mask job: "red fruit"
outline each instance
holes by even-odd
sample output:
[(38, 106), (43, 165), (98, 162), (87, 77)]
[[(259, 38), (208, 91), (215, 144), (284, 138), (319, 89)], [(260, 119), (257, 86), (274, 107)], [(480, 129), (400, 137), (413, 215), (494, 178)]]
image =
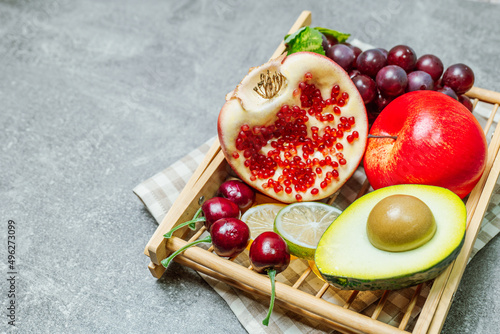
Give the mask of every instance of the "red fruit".
[(250, 231), (248, 225), (236, 218), (222, 218), (213, 223), (210, 233), (215, 253), (222, 257), (232, 257), (237, 255), (245, 249), (250, 239)]
[(267, 231), (262, 233), (254, 239), (250, 247), (249, 256), (253, 269), (259, 273), (263, 273), (267, 270), (272, 269), (276, 270), (276, 273), (280, 273), (288, 267), (290, 260), (290, 254), (286, 243), (281, 236), (276, 233), (271, 231)]
[(252, 188), (247, 185), (243, 182), (238, 180), (230, 180), (221, 184), (219, 188), (218, 193), (222, 196), (232, 201), (233, 203), (237, 204), (239, 208), (243, 210), (248, 208), (254, 203), (255, 199), (255, 193)]
[(225, 198), (219, 197), (215, 197), (205, 201), (202, 206), (202, 210), (204, 214), (205, 220), (205, 224), (206, 228), (210, 231), (212, 224), (216, 221), (223, 218), (240, 218), (240, 212), (239, 208), (236, 204), (229, 200)]
[(454, 90), (457, 95), (463, 94), (469, 90), (473, 86), (475, 79), (474, 73), (471, 68), (464, 64), (458, 63), (460, 64), (454, 64), (447, 68), (443, 75), (442, 79), (443, 85), (447, 86)]
[(471, 112), (473, 112), (473, 104), (469, 97), (468, 97), (465, 95), (461, 95), (457, 97), (459, 101), (460, 102)]
[[(318, 54), (306, 52), (298, 52), (286, 57), (281, 57), (251, 70), (238, 86), (220, 111), (218, 122), (218, 134), (222, 150), (229, 164), (245, 183), (282, 202), (289, 203), (300, 200), (304, 201), (317, 200), (330, 196), (346, 182), (360, 163), (366, 144), (368, 125), (366, 111), (362, 98), (346, 72), (329, 58)], [(328, 171), (339, 175), (330, 181), (327, 187), (321, 188), (320, 184), (324, 181)], [(347, 128), (339, 129), (342, 117), (353, 118), (353, 123)], [(340, 164), (336, 143), (342, 143), (344, 165)], [(320, 162), (325, 173), (318, 175), (313, 171)], [(354, 130), (360, 135), (350, 142), (346, 139)], [(310, 193), (313, 188), (321, 189), (317, 192)]]
[(398, 184), (425, 184), (448, 188), (462, 198), (469, 194), (480, 178), (485, 168), (487, 153), (487, 144), (482, 128), (472, 114), (460, 103), (440, 93), (426, 90), (407, 93), (391, 102), (380, 114), (372, 126), (370, 134), (375, 135), (397, 136), (397, 139), (387, 138), (371, 138), (368, 143), (364, 161), (365, 172), (370, 183), (375, 189)]

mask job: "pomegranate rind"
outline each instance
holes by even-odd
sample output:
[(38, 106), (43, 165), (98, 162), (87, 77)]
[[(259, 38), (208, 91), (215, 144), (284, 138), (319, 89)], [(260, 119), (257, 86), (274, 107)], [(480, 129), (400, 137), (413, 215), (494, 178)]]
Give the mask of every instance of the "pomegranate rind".
[[(328, 197), (334, 193), (350, 178), (361, 162), (366, 147), (368, 130), (368, 121), (365, 106), (357, 89), (346, 72), (328, 57), (308, 52), (299, 52), (274, 60), (252, 69), (228, 98), (220, 112), (218, 120), (218, 135), (222, 150), (229, 164), (238, 176), (249, 185), (269, 196), (285, 203), (292, 203), (298, 201), (314, 201)], [(334, 105), (326, 105), (321, 114), (332, 114), (335, 118), (331, 121), (322, 121), (308, 114), (307, 129), (307, 139), (312, 137), (311, 127), (318, 127), (320, 136), (325, 127), (337, 128), (341, 117), (354, 117), (355, 122), (350, 130), (344, 132), (343, 138), (336, 138), (335, 144), (340, 143), (344, 147), (334, 153), (330, 151), (326, 155), (316, 150), (309, 158), (325, 159), (328, 155), (332, 161), (339, 161), (338, 153), (342, 153), (346, 164), (340, 164), (336, 169), (339, 175), (333, 179), (325, 188), (321, 186), (327, 172), (333, 170), (327, 167), (315, 179), (314, 184), (304, 191), (297, 191), (292, 185), (290, 194), (283, 190), (277, 191), (266, 183), (270, 178), (261, 179), (253, 177), (248, 167), (244, 165), (245, 161), (244, 152), (236, 148), (236, 141), (243, 125), (252, 128), (273, 125), (278, 119), (277, 115), (283, 105), (301, 107), (300, 95), (297, 95), (297, 89), (302, 81), (314, 85), (320, 90), (323, 101), (330, 98), (332, 89), (335, 85), (341, 86), (341, 92), (347, 92), (349, 96), (346, 104), (340, 107), (341, 113), (336, 115), (333, 111)], [(283, 81), (279, 91), (269, 98), (265, 98), (256, 93), (253, 89), (268, 70), (270, 74), (281, 73)], [(266, 156), (272, 148), (270, 144), (273, 138), (258, 152)], [(277, 166), (275, 174), (271, 177), (275, 182), (283, 173), (283, 167)], [(356, 131), (359, 137), (348, 143), (347, 136)], [(298, 145), (294, 156), (303, 157), (302, 146)], [(315, 170), (318, 166), (313, 164), (311, 169)], [(306, 73), (313, 78), (305, 79)], [(315, 193), (311, 193), (311, 189), (318, 189)]]

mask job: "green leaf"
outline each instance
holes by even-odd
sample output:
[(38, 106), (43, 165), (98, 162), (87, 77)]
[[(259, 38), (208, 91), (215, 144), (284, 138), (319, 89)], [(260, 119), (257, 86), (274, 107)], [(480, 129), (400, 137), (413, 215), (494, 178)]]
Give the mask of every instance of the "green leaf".
[(325, 52), (322, 46), (322, 38), (321, 34), (318, 30), (308, 27), (304, 27), (293, 34), (285, 36), (284, 42), (287, 46), (287, 51), (289, 55), (293, 53), (303, 51), (314, 52), (320, 54), (325, 55)]
[(320, 27), (313, 28), (326, 36), (331, 36), (335, 37), (338, 41), (340, 43), (346, 42), (347, 40), (350, 36), (350, 34), (344, 33), (329, 29)]

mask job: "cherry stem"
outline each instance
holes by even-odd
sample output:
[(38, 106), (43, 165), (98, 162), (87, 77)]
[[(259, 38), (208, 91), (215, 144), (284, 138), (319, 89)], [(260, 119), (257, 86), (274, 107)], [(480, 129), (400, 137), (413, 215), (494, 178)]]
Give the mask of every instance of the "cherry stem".
[(189, 225), (190, 230), (194, 230), (197, 222), (203, 222), (206, 220), (205, 217), (199, 217), (199, 216), (201, 212), (201, 207), (195, 214), (192, 220), (182, 223), (173, 228), (163, 236), (166, 238), (171, 238), (174, 232), (183, 227), (187, 225)]
[(212, 239), (210, 235), (209, 235), (205, 237), (205, 238), (194, 241), (182, 247), (160, 262), (166, 269), (170, 263), (173, 259), (176, 256), (181, 253), (185, 250), (197, 244), (202, 243), (211, 243)]
[(271, 281), (271, 298), (268, 313), (266, 317), (262, 322), (263, 325), (268, 326), (274, 305), (275, 297), (275, 286), (276, 270), (274, 269), (269, 269), (268, 268), (267, 273)]
[(383, 135), (372, 135), (370, 134), (366, 137), (371, 138), (390, 138), (396, 140), (397, 140), (398, 137), (397, 136)]

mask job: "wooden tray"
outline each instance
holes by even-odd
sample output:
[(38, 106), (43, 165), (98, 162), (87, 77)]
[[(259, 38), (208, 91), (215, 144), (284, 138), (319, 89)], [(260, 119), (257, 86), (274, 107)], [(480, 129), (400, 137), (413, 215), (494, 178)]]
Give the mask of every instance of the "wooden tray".
[[(474, 87), (466, 94), (473, 99), (474, 108), (480, 100), (494, 105), (484, 128), (486, 134), (492, 134), (488, 150), (488, 158), (485, 172), (467, 200), (467, 231), (464, 246), (457, 259), (438, 277), (432, 282), (432, 286), (411, 333), (439, 333), (441, 329), (469, 258), (484, 215), (500, 172), (500, 127), (492, 128), (493, 120), (500, 104), (500, 93)], [(146, 246), (145, 253), (150, 259), (149, 269), (154, 277), (160, 278), (166, 269), (159, 263), (171, 253), (189, 242), (197, 239), (206, 230), (202, 226), (195, 234), (188, 237), (189, 229), (179, 229), (167, 243), (162, 235), (178, 224), (192, 218), (199, 205), (200, 197), (211, 198), (220, 185), (227, 178), (229, 169), (217, 140), (211, 148)], [(304, 316), (317, 320), (339, 331), (349, 333), (410, 333), (405, 330), (423, 285), (418, 286), (406, 308), (404, 316), (398, 327), (391, 326), (377, 319), (384, 306), (385, 301), (383, 296), (371, 317), (353, 311), (348, 308), (357, 295), (357, 291), (352, 291), (351, 297), (343, 307), (331, 303), (321, 298), (330, 287), (327, 283), (313, 295), (298, 289), (308, 275), (312, 273), (307, 269), (293, 285), (276, 282), (276, 300), (282, 306)], [(192, 247), (176, 257), (175, 261), (243, 290), (266, 295), (270, 295), (270, 283), (268, 278), (238, 264), (213, 254), (210, 249), (206, 250), (199, 247)], [(311, 23), (311, 12), (303, 11), (288, 33), (291, 33)], [(286, 50), (282, 42), (272, 57), (280, 56)], [(369, 187), (366, 180), (358, 195), (363, 195)]]

